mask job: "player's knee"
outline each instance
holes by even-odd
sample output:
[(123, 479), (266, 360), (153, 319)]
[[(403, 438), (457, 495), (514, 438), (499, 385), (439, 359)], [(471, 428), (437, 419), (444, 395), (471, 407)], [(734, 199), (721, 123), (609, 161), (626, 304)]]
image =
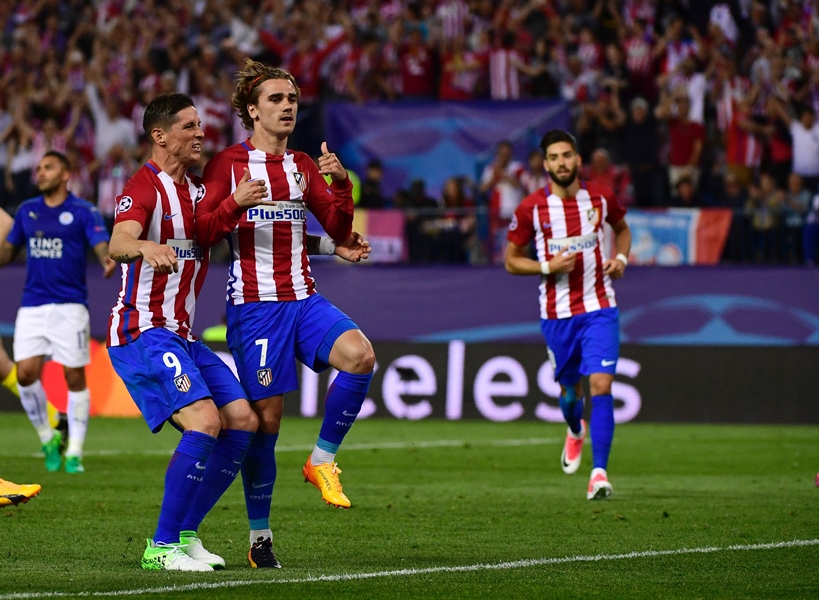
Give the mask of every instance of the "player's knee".
[(214, 414), (210, 414), (201, 420), (197, 429), (202, 432), (213, 437), (218, 437), (221, 430), (221, 421), (219, 418), (218, 413)]
[(279, 432), (283, 411), (283, 397), (281, 395), (271, 397), (251, 403), (250, 405), (258, 421), (258, 431), (267, 434), (275, 434)]
[(173, 416), (173, 421), (184, 430), (191, 430), (200, 432), (209, 435), (213, 437), (217, 437), (222, 428), (222, 422), (220, 413), (210, 398), (197, 401), (177, 411)]
[(244, 405), (234, 407), (231, 405), (239, 404), (239, 401), (227, 405), (232, 409), (227, 411), (220, 411), (223, 428), (244, 431), (257, 431), (259, 426), (259, 419), (246, 401), (242, 401)]
[(35, 369), (31, 369), (19, 366), (18, 364), (17, 376), (18, 384), (22, 386), (29, 386), (35, 383), (39, 378), (39, 372)]
[(67, 387), (71, 391), (77, 392), (86, 389), (87, 386), (84, 369), (71, 369), (65, 368), (64, 373)]
[(356, 349), (356, 352), (350, 356), (350, 367), (346, 370), (351, 373), (358, 374), (366, 374), (370, 373), (374, 370), (375, 362), (375, 355), (374, 351), (368, 342), (366, 346), (362, 346)]
[(280, 428), (282, 414), (278, 412), (267, 411), (260, 415), (259, 416), (259, 422), (258, 429), (264, 433), (269, 434), (279, 433)]
[(597, 396), (610, 394), (611, 392), (613, 380), (613, 376), (606, 374), (595, 374), (590, 377), (589, 383), (591, 396)]

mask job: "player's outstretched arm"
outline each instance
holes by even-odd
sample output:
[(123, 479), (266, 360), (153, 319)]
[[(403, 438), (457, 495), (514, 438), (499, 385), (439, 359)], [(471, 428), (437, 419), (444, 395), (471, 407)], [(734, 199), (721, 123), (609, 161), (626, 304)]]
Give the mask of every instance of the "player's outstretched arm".
[(109, 257), (118, 263), (130, 263), (142, 259), (153, 267), (155, 271), (162, 273), (178, 272), (178, 264), (174, 250), (165, 244), (158, 244), (152, 241), (139, 239), (143, 229), (142, 225), (136, 221), (122, 221), (114, 225), (109, 247)]

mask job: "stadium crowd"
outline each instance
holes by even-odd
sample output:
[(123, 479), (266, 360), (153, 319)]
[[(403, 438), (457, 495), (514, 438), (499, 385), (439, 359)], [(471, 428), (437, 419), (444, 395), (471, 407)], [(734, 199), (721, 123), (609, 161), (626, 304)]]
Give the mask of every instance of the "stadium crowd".
[[(145, 105), (160, 91), (188, 92), (197, 104), (205, 132), (205, 158), (248, 135), (229, 106), (233, 75), (247, 56), (291, 71), (301, 88), (300, 124), (291, 147), (316, 152), (321, 139), (321, 102), (332, 98), (358, 102), (433, 99), (444, 101), (562, 98), (569, 103), (587, 178), (611, 186), (627, 206), (729, 207), (736, 213), (725, 259), (814, 263), (819, 215), (819, 2), (812, 0), (457, 0), (240, 1), (234, 0), (0, 0), (0, 169), (0, 205), (13, 214), (19, 202), (36, 194), (31, 171), (48, 149), (66, 153), (72, 165), (71, 191), (96, 203), (110, 226), (116, 194), (149, 154), (141, 123)], [(420, 179), (392, 198), (382, 198), (368, 174), (358, 174), (370, 184), (368, 206), (438, 209), (440, 214), (408, 220), (429, 247), (413, 250), (418, 261), (441, 255), (452, 261), (468, 260), (476, 236), (472, 208), (489, 200), (490, 216), (503, 220), (531, 187), (546, 181), (536, 159), (531, 167), (508, 156), (500, 169), (491, 164), (483, 181), (453, 180), (443, 198), (429, 198)]]

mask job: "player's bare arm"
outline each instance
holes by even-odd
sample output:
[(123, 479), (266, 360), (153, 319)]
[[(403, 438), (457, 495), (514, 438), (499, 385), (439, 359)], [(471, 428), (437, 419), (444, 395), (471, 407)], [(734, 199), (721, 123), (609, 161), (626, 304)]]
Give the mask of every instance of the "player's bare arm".
[(7, 265), (13, 260), (18, 250), (11, 244), (7, 241), (7, 237), (13, 226), (14, 220), (5, 210), (0, 209), (0, 267)]
[[(505, 268), (510, 274), (521, 275), (535, 275), (568, 273), (574, 269), (576, 262), (576, 253), (568, 253), (568, 247), (565, 247), (548, 261), (541, 263), (529, 257), (527, 248), (519, 246), (510, 241), (508, 241), (505, 260)], [(548, 264), (548, 269), (544, 266)]]
[(4, 209), (0, 208), (0, 240), (5, 241), (7, 237), (13, 226), (14, 220)]
[(154, 270), (160, 273), (178, 272), (178, 264), (174, 250), (166, 245), (147, 240), (138, 239), (143, 230), (142, 225), (135, 221), (124, 221), (115, 224), (109, 245), (109, 256), (118, 263), (131, 263), (141, 258), (151, 265)]
[(626, 267), (631, 244), (631, 232), (624, 218), (611, 226), (614, 233), (614, 243), (616, 256), (606, 261), (603, 266), (604, 273), (608, 275), (614, 280), (621, 278), (624, 275)]
[(104, 278), (108, 278), (112, 275), (118, 264), (118, 263), (109, 256), (109, 246), (108, 242), (99, 242), (93, 249), (103, 269), (103, 274)]
[(19, 249), (4, 239), (0, 244), (0, 267), (6, 266), (13, 261), (19, 250)]

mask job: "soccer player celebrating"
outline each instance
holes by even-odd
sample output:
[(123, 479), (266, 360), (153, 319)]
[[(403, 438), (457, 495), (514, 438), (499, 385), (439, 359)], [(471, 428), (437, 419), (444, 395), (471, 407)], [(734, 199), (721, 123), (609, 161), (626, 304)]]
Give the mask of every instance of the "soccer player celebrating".
[[(525, 198), (517, 208), (509, 228), (505, 267), (510, 274), (539, 276), (541, 329), (546, 341), (556, 380), (561, 386), (560, 405), (569, 428), (560, 461), (565, 472), (570, 474), (578, 471), (587, 430), (583, 415), (584, 404), (581, 377), (588, 375), (591, 395), (590, 435), (592, 440), (593, 466), (587, 492), (587, 499), (607, 498), (613, 491), (606, 472), (614, 431), (613, 399), (611, 389), (619, 353), (619, 316), (611, 281), (624, 275), (631, 243), (631, 234), (624, 217), (625, 211), (609, 188), (578, 180), (578, 173), (581, 163), (574, 137), (565, 131), (553, 130), (545, 134), (540, 144), (544, 157), (544, 164), (551, 177), (551, 184)], [(614, 233), (615, 259), (607, 259), (604, 245), (603, 221), (610, 223)], [(529, 245), (533, 240), (537, 259), (529, 258)]]
[[(354, 322), (317, 292), (308, 257), (305, 212), (309, 208), (333, 240), (324, 240), (330, 247), (349, 243), (354, 212), (350, 181), (339, 159), (323, 144), (317, 167), (308, 154), (287, 150), (287, 142), (295, 127), (300, 91), (291, 73), (247, 59), (244, 69), (237, 74), (232, 102), (246, 129), (253, 131), (250, 138), (213, 156), (202, 175), (208, 193), (201, 210), (207, 212), (214, 202), (230, 194), (240, 180), (242, 172), (248, 168), (253, 179), (268, 185), (276, 209), (251, 209), (242, 215), (228, 237), (233, 254), (228, 284), (227, 337), (242, 382), (261, 424), (242, 469), (250, 531), (250, 562), (253, 567), (280, 567), (272, 553), (272, 537), (269, 520), (272, 492), (276, 476), (275, 450), (283, 408), (282, 394), (298, 389), (295, 358), (318, 373), (331, 366), (339, 371), (325, 398), (325, 415), (315, 447), (303, 468), (304, 479), (319, 488), (326, 504), (346, 508), (352, 504), (342, 490), (335, 454), (359, 412), (371, 382), (375, 360), (371, 344)], [(213, 243), (213, 233), (197, 227), (197, 236)], [(321, 175), (331, 175), (329, 187)]]
[(86, 246), (92, 246), (107, 278), (117, 265), (107, 257), (109, 237), (98, 211), (92, 204), (73, 195), (66, 189), (71, 174), (68, 158), (55, 150), (46, 153), (36, 167), (36, 183), (42, 195), (23, 202), (19, 207), (10, 232), (0, 247), (0, 267), (8, 264), (24, 245), (27, 250), (27, 278), (15, 324), (14, 351), (19, 394), (24, 408), (41, 441), (47, 471), (57, 471), (63, 464), (61, 453), (62, 434), (49, 421), (48, 403), (41, 379), (44, 362), (48, 355), (62, 365), (68, 390), (68, 444), (63, 468), (69, 473), (84, 473), (82, 457), (90, 409), (90, 395), (86, 384), (85, 366), (90, 363), (90, 323), (86, 277)]
[[(259, 423), (240, 385), (228, 366), (191, 333), (196, 300), (207, 272), (209, 252), (194, 240), (194, 212), (205, 191), (199, 179), (187, 170), (200, 159), (204, 135), (196, 108), (188, 95), (167, 92), (151, 100), (144, 113), (143, 127), (151, 145), (151, 159), (129, 180), (117, 202), (117, 212), (110, 245), (111, 256), (122, 265), (122, 287), (109, 323), (108, 350), (112, 363), (153, 432), (158, 432), (167, 421), (183, 433), (166, 470), (164, 495), (155, 535), (148, 542), (141, 561), (143, 569), (157, 570), (208, 571), (225, 566), (222, 558), (205, 550), (195, 531), (205, 516), (236, 477)], [(267, 187), (251, 181), (246, 170), (232, 194), (208, 216), (214, 220), (227, 218), (231, 211), (266, 203)]]

